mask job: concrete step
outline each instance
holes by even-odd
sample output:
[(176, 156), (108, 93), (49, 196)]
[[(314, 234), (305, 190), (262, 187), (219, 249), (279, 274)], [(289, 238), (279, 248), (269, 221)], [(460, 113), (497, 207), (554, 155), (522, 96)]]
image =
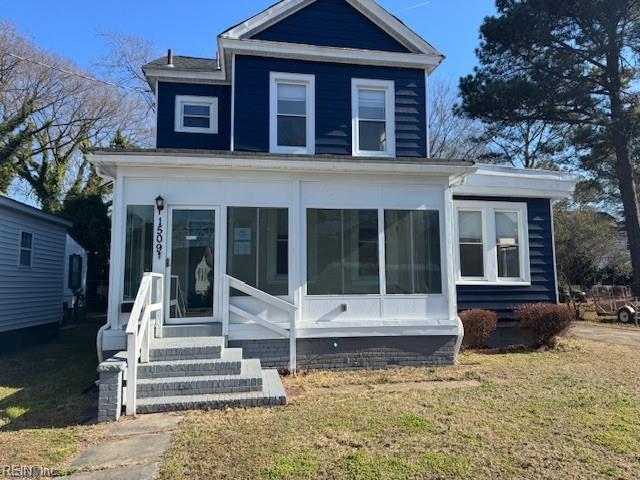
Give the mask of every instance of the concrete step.
[(163, 338), (175, 338), (198, 337), (222, 336), (222, 325), (219, 323), (212, 323), (210, 324), (179, 325), (166, 325), (162, 327), (162, 334)]
[(180, 395), (139, 399), (137, 403), (137, 412), (142, 413), (154, 413), (171, 411), (200, 410), (246, 407), (286, 405), (286, 395), (284, 387), (276, 370), (263, 370), (262, 375), (263, 381), (261, 389), (256, 391), (219, 394), (197, 395)]
[(225, 342), (223, 337), (191, 337), (189, 338), (168, 338), (154, 339), (151, 341), (150, 354), (150, 361), (192, 360), (197, 359), (220, 359)]
[(138, 379), (148, 379), (178, 377), (188, 377), (192, 376), (197, 377), (219, 375), (238, 375), (241, 373), (242, 355), (242, 349), (236, 348), (225, 348), (222, 353), (220, 359), (202, 359), (156, 361), (145, 364), (138, 364)]
[(231, 375), (194, 376), (178, 377), (140, 379), (137, 384), (137, 399), (156, 397), (214, 394), (257, 391), (261, 390), (263, 381), (260, 360), (243, 360), (241, 366), (241, 374)]

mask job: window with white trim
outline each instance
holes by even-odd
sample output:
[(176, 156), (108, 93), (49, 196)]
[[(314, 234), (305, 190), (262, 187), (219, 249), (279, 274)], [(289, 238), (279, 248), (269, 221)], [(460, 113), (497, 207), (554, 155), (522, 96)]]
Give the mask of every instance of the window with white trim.
[(466, 200), (456, 202), (456, 227), (458, 243), (456, 252), (457, 264), (457, 280), (459, 284), (482, 284), (486, 283), (507, 284), (530, 284), (530, 275), (526, 204), (514, 202), (490, 202)]
[(20, 244), (19, 257), (19, 266), (24, 267), (32, 267), (33, 242), (33, 234), (28, 232), (21, 232)]
[(177, 95), (175, 101), (175, 132), (191, 133), (218, 134), (218, 97), (195, 96)]
[(395, 155), (395, 85), (393, 81), (377, 80), (352, 79), (352, 129), (353, 135), (352, 142), (353, 156), (359, 156), (390, 157)]
[(309, 75), (271, 72), (270, 77), (270, 153), (315, 154), (315, 76)]

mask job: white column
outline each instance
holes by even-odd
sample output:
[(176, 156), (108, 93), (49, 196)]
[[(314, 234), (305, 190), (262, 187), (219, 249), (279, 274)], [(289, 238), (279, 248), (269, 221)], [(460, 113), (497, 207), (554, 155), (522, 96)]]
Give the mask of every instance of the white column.
[(115, 330), (120, 328), (120, 311), (123, 289), (123, 277), (125, 242), (126, 214), (124, 202), (124, 181), (122, 176), (118, 174), (113, 183), (113, 199), (110, 262), (109, 280), (108, 303), (107, 317), (111, 328)]

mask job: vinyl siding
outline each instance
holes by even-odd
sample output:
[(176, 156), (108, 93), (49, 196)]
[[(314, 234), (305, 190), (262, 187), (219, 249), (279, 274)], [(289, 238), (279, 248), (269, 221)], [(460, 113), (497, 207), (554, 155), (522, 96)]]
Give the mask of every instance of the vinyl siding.
[(475, 286), (461, 285), (457, 287), (458, 307), (460, 311), (476, 308), (491, 310), (496, 312), (500, 319), (507, 320), (512, 319), (514, 309), (519, 305), (525, 303), (556, 303), (557, 299), (556, 294), (557, 290), (553, 252), (553, 245), (552, 222), (550, 210), (550, 201), (546, 199), (524, 199), (492, 197), (456, 197), (460, 200), (475, 200), (523, 202), (527, 202), (531, 286), (525, 287), (517, 287), (490, 285), (486, 286)]
[[(0, 206), (0, 307), (0, 332), (13, 330), (60, 321), (62, 310), (62, 295), (63, 291), (66, 233), (64, 227)], [(33, 233), (32, 267), (18, 266), (21, 231)]]
[[(157, 136), (157, 148), (181, 148), (219, 150), (230, 150), (231, 85), (223, 85), (193, 84), (180, 83), (159, 82), (158, 89)], [(208, 134), (175, 132), (175, 101), (176, 95), (210, 96), (218, 98), (218, 134)]]
[(235, 79), (235, 150), (240, 151), (269, 152), (269, 72), (315, 74), (316, 92), (316, 154), (352, 155), (352, 130), (351, 79), (356, 78), (390, 80), (395, 82), (396, 96), (396, 152), (398, 157), (426, 157), (425, 98), (425, 84), (424, 71), (413, 69), (365, 66), (246, 56), (237, 56)]
[(409, 53), (409, 50), (344, 0), (318, 0), (313, 3), (266, 29), (256, 34), (252, 38), (262, 40), (343, 48), (352, 48)]

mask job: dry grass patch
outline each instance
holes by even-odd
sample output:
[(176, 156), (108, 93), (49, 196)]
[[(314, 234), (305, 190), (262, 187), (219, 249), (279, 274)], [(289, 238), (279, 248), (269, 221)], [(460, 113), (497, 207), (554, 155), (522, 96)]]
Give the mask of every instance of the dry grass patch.
[[(504, 355), (465, 354), (459, 366), (440, 369), (407, 369), (342, 373), (318, 372), (285, 379), (287, 387), (300, 393), (285, 408), (199, 412), (190, 413), (176, 435), (162, 467), (162, 479), (178, 479), (447, 479), (452, 478), (493, 479), (640, 478), (640, 387), (635, 366), (640, 362), (640, 352), (631, 348), (564, 339), (559, 350), (543, 353), (515, 353)], [(375, 389), (379, 385), (476, 380), (481, 385), (447, 389)], [(327, 389), (360, 385), (346, 394), (329, 394)]]
[(0, 465), (33, 465), (60, 468), (79, 450), (91, 432), (98, 431), (100, 427), (91, 427), (84, 425), (96, 415), (97, 393), (93, 391), (83, 393), (96, 379), (95, 333), (98, 325), (104, 321), (104, 317), (90, 317), (88, 321), (73, 329), (63, 331), (60, 337), (48, 343), (30, 347), (18, 352), (0, 355), (0, 447)]

